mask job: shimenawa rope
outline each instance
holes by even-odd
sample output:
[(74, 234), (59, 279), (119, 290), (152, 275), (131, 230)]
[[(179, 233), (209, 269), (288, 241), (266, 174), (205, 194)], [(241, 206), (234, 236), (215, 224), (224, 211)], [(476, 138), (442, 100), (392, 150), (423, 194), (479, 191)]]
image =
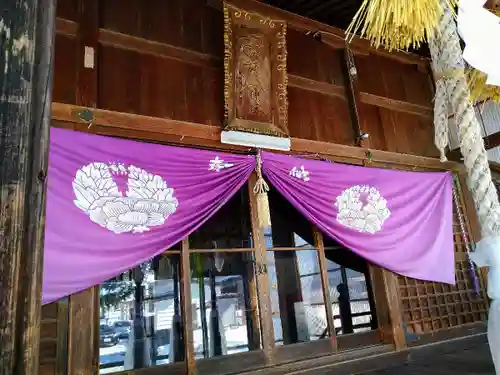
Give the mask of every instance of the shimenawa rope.
[[(472, 105), (465, 73), (461, 47), (456, 24), (452, 12), (448, 6), (446, 0), (441, 0), (443, 12), (439, 22), (439, 31), (435, 38), (429, 38), (429, 42), (433, 64), (438, 81), (436, 99), (440, 101), (440, 112), (445, 108), (452, 111), (457, 125), (461, 151), (468, 176), (468, 186), (471, 192), (476, 208), (483, 236), (500, 236), (500, 206), (497, 193), (492, 180), (487, 156), (482, 137), (481, 128)], [(447, 123), (443, 122), (441, 115), (436, 115), (436, 145), (441, 151), (449, 141), (444, 139), (444, 134)], [(444, 97), (444, 90), (446, 89), (447, 105), (441, 103)]]

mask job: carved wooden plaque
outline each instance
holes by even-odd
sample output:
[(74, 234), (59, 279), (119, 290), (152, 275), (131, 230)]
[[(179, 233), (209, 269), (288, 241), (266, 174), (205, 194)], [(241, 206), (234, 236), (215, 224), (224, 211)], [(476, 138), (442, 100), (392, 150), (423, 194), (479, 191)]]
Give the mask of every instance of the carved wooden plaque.
[(224, 93), (225, 107), (225, 130), (235, 130), (282, 137), (288, 137), (287, 114), (287, 80), (286, 61), (287, 57), (286, 42), (286, 22), (273, 20), (264, 16), (237, 8), (225, 1), (224, 5), (225, 27), (225, 57), (224, 61), (225, 77), (225, 89)]

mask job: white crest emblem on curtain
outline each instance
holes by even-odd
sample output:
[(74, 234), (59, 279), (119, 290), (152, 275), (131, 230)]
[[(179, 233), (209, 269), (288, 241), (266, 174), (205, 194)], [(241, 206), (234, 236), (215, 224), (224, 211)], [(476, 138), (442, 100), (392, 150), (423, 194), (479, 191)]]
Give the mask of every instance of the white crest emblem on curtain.
[[(163, 225), (168, 217), (175, 212), (178, 206), (178, 200), (173, 196), (174, 190), (168, 187), (166, 183), (160, 176), (152, 174), (140, 168), (131, 165), (127, 168), (122, 164), (111, 163), (109, 164), (94, 162), (79, 169), (76, 174), (72, 185), (76, 198), (74, 202), (76, 206), (86, 213), (93, 222), (117, 234), (129, 232), (138, 233), (149, 231), (151, 227)], [(119, 189), (118, 185), (113, 179), (113, 174), (127, 177), (127, 190), (124, 195)]]
[(373, 234), (380, 231), (384, 223), (390, 217), (390, 211), (387, 207), (387, 202), (376, 188), (366, 185), (355, 185), (343, 191), (336, 199), (335, 206), (338, 211), (336, 219), (341, 224), (346, 227), (362, 233), (369, 233)]

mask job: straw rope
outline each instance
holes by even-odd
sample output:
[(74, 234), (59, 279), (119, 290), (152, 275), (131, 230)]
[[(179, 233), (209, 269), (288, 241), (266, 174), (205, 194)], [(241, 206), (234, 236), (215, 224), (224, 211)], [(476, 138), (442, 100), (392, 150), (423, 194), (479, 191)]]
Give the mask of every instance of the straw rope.
[[(468, 176), (468, 186), (471, 192), (476, 208), (483, 236), (500, 235), (500, 206), (497, 193), (492, 180), (487, 155), (482, 138), (481, 129), (471, 102), (459, 38), (455, 21), (452, 12), (447, 4), (447, 0), (440, 0), (443, 8), (443, 12), (439, 21), (439, 32), (434, 38), (430, 38), (429, 44), (437, 80), (437, 88), (436, 99), (440, 101), (440, 112), (445, 107), (454, 112), (457, 125), (461, 152), (464, 157), (464, 162)], [(446, 141), (442, 139), (446, 125), (442, 120), (441, 115), (436, 115), (437, 120), (435, 124), (436, 130), (437, 147), (441, 150)], [(441, 103), (445, 94), (446, 90), (447, 105)]]

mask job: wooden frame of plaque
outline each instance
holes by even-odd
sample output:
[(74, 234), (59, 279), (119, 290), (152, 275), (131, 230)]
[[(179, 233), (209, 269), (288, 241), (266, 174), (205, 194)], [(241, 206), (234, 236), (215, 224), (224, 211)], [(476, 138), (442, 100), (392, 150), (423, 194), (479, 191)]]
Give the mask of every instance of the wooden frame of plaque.
[(224, 36), (225, 50), (224, 67), (225, 77), (224, 100), (225, 124), (224, 131), (239, 131), (279, 137), (289, 137), (287, 122), (288, 109), (287, 96), (287, 68), (286, 25), (284, 21), (274, 20), (259, 14), (240, 9), (224, 1), (224, 17), (225, 21)]

